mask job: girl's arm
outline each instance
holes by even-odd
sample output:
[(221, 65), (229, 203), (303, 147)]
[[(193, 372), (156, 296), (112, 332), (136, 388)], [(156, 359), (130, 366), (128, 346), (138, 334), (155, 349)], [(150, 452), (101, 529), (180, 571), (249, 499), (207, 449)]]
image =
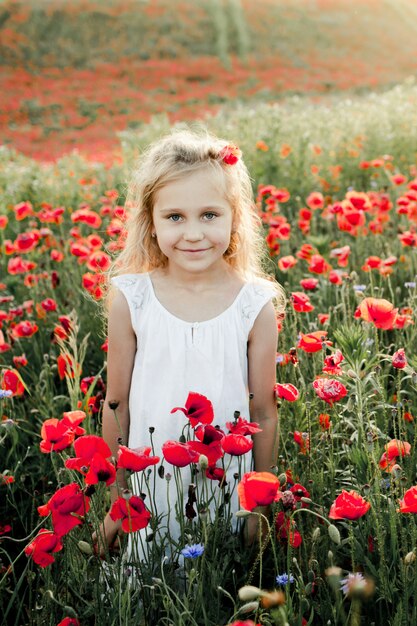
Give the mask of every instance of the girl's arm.
[[(136, 350), (136, 337), (132, 327), (129, 308), (126, 300), (121, 292), (117, 290), (112, 301), (109, 313), (108, 322), (107, 386), (106, 396), (103, 409), (103, 419), (102, 432), (103, 438), (109, 446), (113, 457), (116, 457), (120, 443), (127, 446), (128, 442), (130, 420), (129, 415), (129, 394)], [(112, 545), (117, 535), (121, 533), (121, 526), (119, 522), (113, 522), (108, 513), (104, 519), (102, 536), (108, 548)], [(119, 496), (119, 492), (127, 486), (124, 470), (118, 470), (115, 484), (110, 486), (110, 494), (112, 504)], [(105, 547), (101, 541), (100, 554), (104, 557)], [(115, 410), (110, 408), (109, 402), (118, 406)]]
[(276, 465), (278, 444), (278, 419), (274, 387), (276, 380), (276, 355), (278, 336), (276, 317), (272, 302), (269, 302), (258, 315), (249, 336), (248, 347), (248, 372), (249, 390), (253, 397), (250, 404), (250, 415), (251, 421), (258, 422), (263, 431), (253, 436), (254, 444), (253, 448), (254, 466), (255, 471), (271, 471), (271, 466)]
[[(275, 311), (271, 301), (259, 313), (249, 336), (248, 347), (248, 374), (249, 390), (253, 397), (250, 404), (250, 415), (251, 421), (258, 422), (262, 431), (252, 436), (254, 444), (253, 448), (254, 470), (260, 472), (271, 471), (271, 466), (276, 465), (278, 445), (278, 419), (274, 387), (276, 380), (276, 355), (278, 335)], [(251, 545), (255, 539), (259, 537), (258, 516), (252, 515), (247, 519), (245, 538), (246, 543)], [(268, 507), (256, 507), (255, 512), (268, 516)], [(267, 530), (266, 525), (262, 522), (261, 533), (263, 537)]]

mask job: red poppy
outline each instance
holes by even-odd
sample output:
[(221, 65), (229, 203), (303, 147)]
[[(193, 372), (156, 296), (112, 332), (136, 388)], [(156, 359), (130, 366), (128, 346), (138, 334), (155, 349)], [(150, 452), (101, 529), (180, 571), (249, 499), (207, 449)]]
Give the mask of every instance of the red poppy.
[(347, 267), (349, 258), (351, 251), (350, 246), (347, 245), (340, 248), (335, 248), (330, 251), (330, 258), (336, 258), (338, 263), (339, 267)]
[(40, 444), (40, 450), (45, 453), (49, 453), (53, 451), (60, 451), (68, 447), (73, 443), (75, 435), (73, 431), (64, 423), (56, 418), (51, 418), (44, 421), (42, 425), (41, 432), (42, 440)]
[[(296, 483), (290, 487), (289, 491), (293, 494), (295, 499), (297, 502), (301, 500), (301, 498), (310, 498), (310, 494), (306, 488), (302, 485), (298, 483)], [(303, 505), (307, 505), (307, 503), (302, 503)]]
[(230, 433), (240, 434), (245, 435), (254, 434), (258, 432), (262, 432), (262, 429), (260, 428), (258, 423), (254, 422), (248, 422), (245, 418), (240, 417), (234, 422), (226, 422), (226, 426)]
[(340, 350), (336, 350), (332, 355), (325, 357), (324, 361), (324, 365), (322, 371), (327, 374), (330, 374), (334, 376), (339, 376), (343, 374), (343, 372), (339, 365), (344, 359), (344, 357)]
[(184, 407), (176, 407), (171, 410), (171, 414), (177, 411), (182, 411), (190, 421), (191, 426), (195, 428), (198, 423), (207, 424), (211, 424), (214, 418), (213, 406), (206, 396), (191, 391), (188, 396)]
[(299, 392), (297, 388), (293, 385), (289, 383), (285, 383), (283, 384), (277, 383), (274, 387), (277, 397), (284, 399), (290, 402), (293, 402), (299, 399)]
[(302, 537), (297, 529), (295, 521), (289, 517), (281, 510), (277, 515), (275, 524), (277, 535), (281, 540), (288, 541), (293, 548), (297, 548), (301, 545), (302, 541)]
[(80, 623), (78, 619), (70, 617), (66, 617), (57, 624), (57, 626), (80, 626)]
[(108, 445), (101, 437), (94, 435), (85, 435), (75, 440), (74, 447), (76, 458), (70, 458), (65, 461), (65, 466), (69, 469), (74, 469), (80, 471), (85, 477), (86, 484), (95, 484), (102, 481), (108, 485), (114, 482), (116, 473), (114, 465), (107, 460), (111, 455), (111, 451)]
[(347, 395), (347, 390), (345, 386), (341, 383), (335, 379), (327, 378), (317, 378), (313, 383), (313, 387), (316, 393), (320, 398), (332, 406), (334, 402), (336, 402), (340, 400)]
[(26, 217), (34, 215), (34, 211), (31, 202), (25, 201), (27, 202), (22, 202), (14, 206), (13, 209), (15, 213), (15, 217), (17, 221), (20, 221), (26, 218)]
[(322, 193), (320, 192), (311, 192), (307, 198), (306, 200), (306, 204), (313, 210), (323, 208), (324, 204), (324, 198)]
[(74, 411), (64, 412), (61, 422), (67, 426), (76, 436), (80, 436), (85, 434), (85, 429), (79, 426), (86, 416), (85, 412), (81, 410), (76, 410)]
[(329, 272), (332, 268), (322, 256), (318, 254), (313, 254), (309, 261), (308, 271), (312, 273), (320, 274), (324, 274)]
[(33, 336), (38, 330), (38, 326), (34, 323), (27, 320), (25, 320), (18, 323), (12, 328), (12, 332), (13, 336), (17, 338), (21, 338), (25, 337), (26, 338)]
[(296, 312), (309, 312), (315, 309), (311, 303), (308, 295), (303, 292), (291, 292), (291, 301), (293, 308)]
[(61, 537), (52, 531), (45, 529), (41, 529), (36, 537), (25, 547), (24, 551), (26, 555), (32, 558), (35, 563), (42, 567), (46, 567), (53, 563), (55, 560), (52, 554), (61, 550), (62, 550), (63, 546), (61, 542)]
[(28, 366), (28, 361), (25, 354), (21, 354), (23, 355), (15, 356), (13, 358), (13, 364), (14, 364), (16, 368)]
[(294, 440), (299, 446), (300, 450), (299, 450), (301, 454), (307, 454), (310, 449), (310, 440), (308, 435), (309, 434), (305, 432), (295, 431), (293, 435)]
[(279, 501), (282, 497), (282, 492), (279, 491), (280, 483), (277, 477), (268, 472), (258, 472), (254, 471), (245, 474), (239, 483), (237, 489), (241, 506), (247, 510), (252, 511), (258, 506), (267, 506), (274, 502)]
[(355, 317), (360, 318), (368, 322), (372, 322), (376, 328), (387, 330), (393, 328), (398, 309), (395, 309), (393, 304), (386, 300), (369, 297), (364, 299), (360, 304), (355, 312)]
[(236, 164), (239, 159), (240, 159), (242, 154), (240, 150), (236, 145), (232, 144), (228, 144), (228, 145), (222, 148), (219, 153), (219, 157), (224, 163), (228, 165), (232, 165)]
[(315, 290), (319, 284), (319, 280), (315, 278), (308, 278), (300, 280), (300, 284), (302, 288), (308, 291), (309, 290)]
[(189, 448), (200, 455), (202, 454), (207, 456), (209, 465), (214, 465), (224, 454), (222, 446), (222, 441), (224, 437), (224, 432), (221, 430), (216, 428), (211, 425), (199, 425), (195, 430), (195, 434), (198, 440), (199, 441), (192, 441), (188, 442)]
[(97, 250), (89, 255), (87, 263), (87, 267), (92, 271), (98, 271), (105, 272), (109, 268), (111, 263), (111, 257), (101, 250)]
[(253, 441), (240, 434), (232, 433), (225, 436), (222, 440), (221, 444), (224, 451), (225, 452), (233, 456), (241, 456), (245, 454), (250, 451), (253, 447)]
[(2, 390), (11, 391), (13, 396), (17, 397), (23, 395), (25, 390), (21, 377), (17, 370), (13, 369), (5, 369), (2, 374), (1, 387)]
[(312, 255), (317, 253), (317, 249), (315, 248), (310, 244), (307, 243), (302, 245), (300, 249), (296, 254), (297, 258), (303, 259), (309, 261)]
[(293, 267), (294, 267), (297, 262), (298, 262), (296, 258), (294, 256), (290, 255), (289, 256), (285, 256), (280, 258), (278, 261), (278, 266), (281, 271), (287, 271)]
[(75, 211), (71, 215), (71, 219), (73, 223), (81, 222), (86, 224), (93, 228), (99, 228), (102, 222), (101, 218), (98, 213), (94, 211), (87, 208), (83, 208)]
[(133, 449), (120, 445), (118, 451), (118, 459), (117, 464), (118, 468), (124, 468), (134, 472), (141, 471), (152, 465), (154, 465), (158, 463), (160, 459), (158, 456), (150, 456), (152, 449), (151, 447), (144, 447)]
[(188, 443), (182, 443), (172, 440), (168, 440), (162, 446), (162, 452), (166, 461), (177, 467), (184, 467), (192, 463), (197, 463), (200, 455), (190, 447)]
[(355, 520), (363, 516), (370, 508), (370, 504), (358, 493), (352, 490), (348, 492), (342, 489), (342, 492), (336, 499), (331, 506), (328, 518), (337, 520), (340, 519), (346, 519)]
[(41, 302), (41, 306), (44, 310), (48, 312), (55, 311), (57, 310), (57, 304), (55, 300), (51, 298), (47, 298)]
[(330, 314), (319, 314), (318, 313), (317, 318), (320, 324), (324, 325), (325, 324), (328, 322), (330, 318)]
[(220, 486), (225, 486), (226, 484), (225, 478), (226, 476), (225, 470), (223, 468), (215, 466), (216, 465), (210, 465), (206, 470), (205, 474), (208, 479), (213, 480), (218, 480), (220, 484)]
[(319, 416), (319, 423), (320, 427), (323, 431), (328, 430), (329, 430), (331, 426), (330, 415), (326, 413), (321, 413)]
[(63, 353), (58, 356), (57, 359), (58, 375), (62, 381), (66, 376), (70, 378), (75, 378), (76, 373), (81, 374), (81, 369), (80, 364), (74, 362), (73, 358), (67, 353)]
[(403, 499), (399, 501), (400, 508), (396, 511), (403, 513), (417, 513), (417, 486), (413, 486), (407, 490), (404, 495)]
[(89, 509), (89, 499), (82, 491), (77, 483), (72, 483), (57, 490), (46, 504), (38, 507), (38, 513), (42, 516), (46, 516), (52, 513), (52, 522), (54, 531), (58, 536), (62, 536), (68, 533), (75, 527), (83, 523), (83, 519)]
[(143, 499), (138, 496), (132, 496), (128, 499), (120, 497), (114, 502), (110, 511), (110, 518), (115, 521), (121, 519), (122, 521), (122, 528), (124, 532), (133, 532), (145, 528), (148, 524), (151, 517), (150, 513), (146, 508)]
[(332, 343), (326, 340), (327, 335), (327, 331), (316, 331), (306, 334), (300, 334), (300, 338), (298, 342), (297, 347), (308, 353), (313, 353), (318, 352), (323, 349), (324, 344), (330, 345)]
[(392, 366), (398, 369), (402, 369), (405, 368), (407, 364), (407, 360), (404, 349), (400, 347), (400, 349), (396, 351), (392, 357)]
[(11, 484), (15, 482), (15, 478), (11, 475), (8, 474), (4, 474), (0, 473), (0, 485), (6, 485)]

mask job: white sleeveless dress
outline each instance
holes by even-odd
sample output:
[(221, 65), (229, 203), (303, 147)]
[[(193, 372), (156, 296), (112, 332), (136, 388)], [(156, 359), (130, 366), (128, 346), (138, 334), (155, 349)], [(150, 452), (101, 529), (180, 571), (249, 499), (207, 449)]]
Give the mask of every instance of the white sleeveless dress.
[[(181, 319), (172, 314), (160, 303), (155, 294), (150, 273), (121, 275), (113, 278), (112, 282), (125, 296), (130, 310), (132, 326), (137, 338), (137, 348), (131, 382), (129, 398), (130, 425), (128, 445), (132, 448), (151, 445), (150, 427), (154, 429), (152, 441), (155, 454), (162, 459), (162, 444), (168, 440), (178, 441), (189, 419), (180, 411), (170, 414), (173, 407), (184, 407), (189, 391), (205, 395), (212, 403), (214, 412), (213, 426), (217, 425), (227, 433), (226, 422), (233, 420), (234, 412), (239, 411), (241, 416), (249, 420), (249, 401), (247, 347), (248, 337), (257, 316), (262, 309), (275, 295), (274, 288), (265, 281), (248, 282), (244, 284), (234, 301), (224, 312), (206, 321), (192, 323)], [(166, 479), (153, 470), (152, 508), (147, 497), (144, 501), (155, 514), (155, 506), (159, 515), (165, 514), (168, 508)], [(225, 454), (224, 465), (227, 469), (228, 488), (234, 487), (236, 482), (233, 478), (238, 466), (236, 458), (231, 459)], [(185, 502), (189, 483), (193, 480), (188, 467), (181, 469)], [(169, 527), (171, 534), (178, 536), (178, 524), (175, 520), (175, 515), (170, 515)], [(175, 485), (172, 486), (170, 507), (174, 506)], [(173, 473), (173, 467), (164, 461), (165, 472)], [(250, 471), (250, 459), (245, 459), (244, 471)], [(219, 484), (215, 481), (210, 481), (213, 490)], [(143, 482), (135, 488), (144, 491)]]

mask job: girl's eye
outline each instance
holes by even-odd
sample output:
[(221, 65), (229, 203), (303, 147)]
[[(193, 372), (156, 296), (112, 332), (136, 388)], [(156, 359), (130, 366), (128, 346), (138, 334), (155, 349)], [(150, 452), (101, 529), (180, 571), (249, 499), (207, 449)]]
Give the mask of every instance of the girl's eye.
[(176, 222), (180, 221), (181, 217), (179, 214), (173, 214), (168, 216), (168, 219), (174, 222)]
[(208, 212), (204, 214), (204, 217), (209, 221), (213, 220), (213, 219), (218, 216), (214, 213), (212, 212)]

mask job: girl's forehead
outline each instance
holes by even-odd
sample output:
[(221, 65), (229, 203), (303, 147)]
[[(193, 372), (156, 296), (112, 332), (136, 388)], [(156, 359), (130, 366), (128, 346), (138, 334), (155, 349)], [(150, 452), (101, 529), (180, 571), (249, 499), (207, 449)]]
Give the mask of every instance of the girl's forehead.
[(162, 185), (155, 195), (154, 209), (160, 209), (168, 207), (177, 208), (181, 206), (195, 206), (196, 200), (203, 206), (220, 205), (229, 205), (226, 195), (226, 185), (225, 176), (222, 172), (218, 172), (209, 167), (205, 167), (193, 172), (185, 174)]

